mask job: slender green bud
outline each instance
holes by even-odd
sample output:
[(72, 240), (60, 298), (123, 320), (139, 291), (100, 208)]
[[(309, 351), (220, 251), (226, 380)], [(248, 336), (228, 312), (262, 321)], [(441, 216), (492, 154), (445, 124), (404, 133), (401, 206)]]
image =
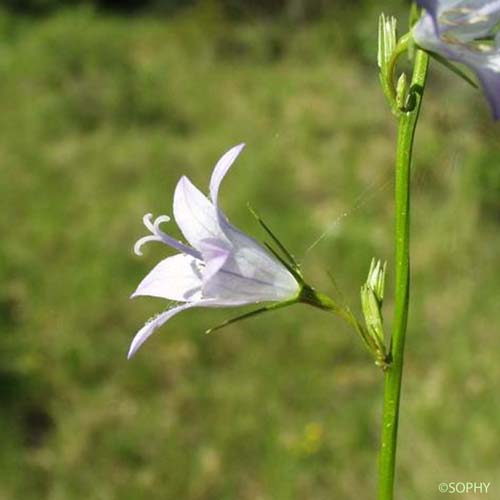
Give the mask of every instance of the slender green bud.
[(378, 43), (377, 62), (380, 70), (379, 75), (379, 79), (384, 93), (393, 113), (398, 117), (400, 110), (397, 101), (396, 89), (394, 83), (394, 78), (396, 54), (398, 47), (397, 32), (396, 28), (397, 26), (396, 19), (391, 16), (387, 17), (382, 13), (379, 18), (378, 31)]
[(397, 40), (396, 27), (396, 19), (391, 16), (387, 17), (382, 13), (379, 18), (378, 31), (378, 50), (377, 59), (378, 65), (382, 73), (386, 72), (388, 63), (390, 60), (395, 49)]
[(365, 284), (361, 288), (361, 301), (363, 313), (368, 331), (371, 335), (378, 348), (383, 348), (384, 344), (384, 336), (383, 323), (381, 311), (376, 297), (374, 291)]
[(402, 110), (406, 107), (406, 103), (408, 94), (407, 78), (405, 73), (402, 73), (399, 78), (397, 82), (396, 89), (396, 102), (398, 109)]
[(362, 285), (360, 295), (363, 314), (366, 326), (366, 333), (369, 338), (369, 344), (373, 346), (373, 353), (376, 359), (377, 365), (386, 366), (388, 356), (385, 344), (385, 335), (383, 325), (383, 320), (382, 309), (384, 293), (386, 269), (386, 263), (382, 264), (380, 260), (372, 259), (366, 282)]

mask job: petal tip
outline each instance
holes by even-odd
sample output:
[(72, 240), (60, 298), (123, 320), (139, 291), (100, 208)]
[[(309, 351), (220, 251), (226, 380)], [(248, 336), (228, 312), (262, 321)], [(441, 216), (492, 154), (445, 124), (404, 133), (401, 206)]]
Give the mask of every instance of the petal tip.
[(133, 292), (129, 295), (129, 299), (133, 299), (138, 297), (142, 295), (140, 292), (141, 292), (141, 290), (142, 280), (141, 282)]
[[(176, 200), (182, 199), (190, 194), (191, 190), (196, 188), (190, 179), (186, 175), (182, 175), (179, 180), (176, 186), (174, 193), (174, 211), (175, 207)], [(174, 216), (175, 218), (175, 211)]]
[(246, 143), (242, 142), (231, 148), (228, 152), (228, 153), (232, 152), (235, 156), (235, 160), (246, 146)]
[(217, 204), (218, 193), (221, 182), (245, 146), (245, 143), (241, 143), (227, 150), (218, 161), (213, 170), (209, 186), (210, 196), (214, 204)]
[(127, 354), (127, 360), (131, 360), (132, 358), (135, 354), (137, 350), (137, 347), (134, 346), (134, 342), (132, 342), (132, 343)]
[(133, 357), (134, 357), (137, 352), (150, 335), (145, 336), (141, 335), (142, 331), (142, 329), (133, 339), (130, 345), (129, 350), (127, 354), (127, 360), (129, 360)]
[(185, 175), (182, 175), (179, 179), (176, 188), (190, 182), (188, 177)]

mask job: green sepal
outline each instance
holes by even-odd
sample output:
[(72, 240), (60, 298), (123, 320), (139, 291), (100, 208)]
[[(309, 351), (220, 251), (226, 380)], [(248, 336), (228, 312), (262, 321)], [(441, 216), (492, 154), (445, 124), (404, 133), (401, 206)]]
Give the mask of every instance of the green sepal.
[(247, 207), (251, 213), (264, 230), (270, 236), (273, 241), (283, 253), (288, 260), (290, 265), (297, 271), (298, 271), (300, 267), (293, 256), (281, 242), (266, 223), (263, 220), (251, 206), (250, 204), (247, 204)]
[(265, 247), (271, 252), (288, 271), (292, 274), (299, 284), (303, 285), (304, 281), (303, 277), (299, 269), (291, 266), (288, 262), (283, 259), (269, 243), (264, 242)]
[(220, 324), (205, 331), (206, 334), (210, 334), (227, 326), (236, 322), (244, 320), (261, 314), (270, 311), (275, 310), (297, 303), (299, 299), (295, 298), (290, 300), (271, 304), (249, 312), (243, 314), (225, 321)]
[(478, 84), (461, 69), (442, 56), (434, 52), (427, 52), (431, 57), (461, 78), (470, 85), (476, 89), (479, 88)]
[(410, 9), (409, 16), (409, 30), (411, 30), (416, 23), (417, 23), (420, 18), (421, 14), (421, 9), (416, 3), (412, 2)]
[(385, 73), (389, 62), (395, 49), (397, 41), (396, 27), (397, 23), (395, 18), (391, 16), (386, 17), (383, 13), (379, 16), (378, 31), (378, 40), (377, 63), (382, 73)]

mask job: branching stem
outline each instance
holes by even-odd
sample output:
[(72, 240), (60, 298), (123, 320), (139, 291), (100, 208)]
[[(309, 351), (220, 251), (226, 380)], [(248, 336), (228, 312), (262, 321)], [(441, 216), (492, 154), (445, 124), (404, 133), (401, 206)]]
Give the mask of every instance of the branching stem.
[(408, 104), (406, 108), (399, 116), (395, 177), (395, 308), (391, 349), (391, 365), (385, 370), (384, 385), (383, 415), (379, 464), (379, 500), (393, 500), (396, 450), (405, 342), (408, 314), (410, 283), (410, 254), (409, 250), (410, 208), (410, 169), (414, 137), (427, 75), (428, 55), (417, 48), (415, 55), (412, 80), (410, 86)]

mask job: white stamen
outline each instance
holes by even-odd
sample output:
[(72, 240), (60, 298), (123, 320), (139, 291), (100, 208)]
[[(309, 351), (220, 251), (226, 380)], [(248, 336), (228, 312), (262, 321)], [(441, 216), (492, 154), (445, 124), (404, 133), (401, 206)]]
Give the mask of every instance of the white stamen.
[(139, 256), (143, 255), (141, 248), (144, 244), (153, 241), (163, 241), (161, 237), (157, 235), (149, 235), (143, 237), (136, 241), (134, 245), (134, 253)]
[(143, 222), (146, 228), (154, 234), (155, 233), (154, 228), (153, 221), (152, 223), (153, 215), (152, 213), (148, 213), (143, 216)]
[(143, 216), (143, 222), (145, 226), (152, 234), (141, 238), (134, 244), (134, 253), (139, 256), (143, 256), (141, 248), (144, 244), (153, 241), (161, 242), (182, 252), (199, 259), (202, 255), (196, 250), (195, 250), (181, 242), (169, 236), (162, 231), (159, 226), (164, 222), (168, 222), (172, 219), (166, 215), (162, 215), (154, 219), (153, 214), (148, 213)]
[(137, 241), (134, 246), (134, 253), (139, 256), (143, 255), (141, 248), (144, 244), (153, 241), (165, 242), (166, 236), (159, 228), (159, 226), (162, 222), (166, 222), (170, 221), (170, 217), (166, 215), (158, 216), (153, 223), (153, 218), (154, 218), (152, 213), (148, 213), (143, 216), (143, 222), (145, 226), (152, 234), (143, 237), (138, 240)]
[(153, 225), (153, 231), (155, 234), (159, 234), (162, 233), (162, 232), (159, 227), (163, 222), (168, 222), (171, 220), (169, 216), (165, 215), (160, 215), (162, 216), (157, 217)]

